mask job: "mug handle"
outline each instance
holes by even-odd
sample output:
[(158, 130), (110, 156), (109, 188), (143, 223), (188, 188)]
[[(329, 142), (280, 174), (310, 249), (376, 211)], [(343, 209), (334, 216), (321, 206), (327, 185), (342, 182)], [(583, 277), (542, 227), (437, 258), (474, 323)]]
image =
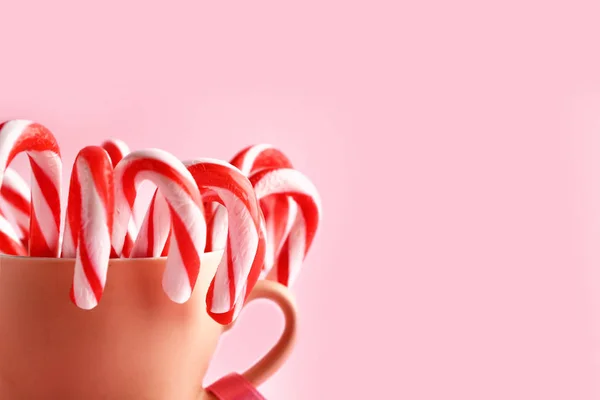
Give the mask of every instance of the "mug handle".
[[(284, 330), (277, 342), (263, 357), (241, 375), (256, 388), (272, 376), (284, 363), (290, 354), (294, 346), (297, 332), (297, 312), (295, 302), (288, 288), (278, 282), (267, 280), (262, 280), (257, 282), (250, 295), (246, 304), (258, 299), (267, 299), (272, 301), (280, 308), (283, 313), (285, 321)], [(230, 330), (235, 324), (235, 322), (225, 327), (225, 331)]]

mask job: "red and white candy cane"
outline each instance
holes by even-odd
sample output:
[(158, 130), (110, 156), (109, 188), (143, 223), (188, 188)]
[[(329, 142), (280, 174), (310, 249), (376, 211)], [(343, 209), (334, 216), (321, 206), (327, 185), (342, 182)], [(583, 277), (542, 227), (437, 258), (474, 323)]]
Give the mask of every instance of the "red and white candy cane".
[(134, 151), (121, 160), (115, 168), (115, 218), (113, 226), (112, 243), (117, 255), (122, 253), (128, 222), (132, 215), (132, 211), (137, 194), (137, 190), (142, 181), (148, 180), (156, 185), (168, 203), (171, 227), (170, 246), (163, 278), (163, 288), (170, 299), (178, 303), (183, 303), (188, 300), (196, 283), (200, 267), (200, 256), (204, 250), (206, 239), (206, 228), (201, 195), (192, 175), (178, 159), (169, 153), (156, 149)]
[(244, 300), (244, 288), (251, 290), (256, 282), (254, 276), (258, 277), (264, 261), (265, 253), (265, 242), (264, 231), (261, 227), (262, 217), (259, 204), (249, 180), (236, 168), (230, 164), (219, 160), (211, 159), (200, 159), (185, 163), (203, 194), (203, 201), (208, 202), (216, 202), (220, 204), (228, 211), (228, 231), (226, 247), (215, 276), (209, 288), (207, 296), (207, 311), (216, 321), (222, 324), (229, 324), (235, 316), (232, 312), (236, 303)]
[(59, 147), (52, 133), (46, 128), (40, 124), (24, 120), (11, 120), (0, 124), (0, 183), (3, 182), (6, 168), (18, 154), (24, 153), (28, 155), (32, 172), (31, 189), (31, 208), (29, 250), (29, 255), (39, 257), (58, 257), (61, 246), (61, 196), (62, 162)]
[(30, 215), (31, 209), (31, 191), (27, 183), (13, 168), (6, 168), (4, 177), (0, 191), (0, 207), (4, 216), (11, 216), (18, 230), (21, 239), (25, 244), (28, 240), (29, 234)]
[(319, 194), (310, 180), (297, 170), (286, 168), (266, 168), (249, 176), (259, 200), (268, 196), (278, 195), (291, 197), (298, 205), (295, 221), (278, 257), (276, 265), (268, 277), (288, 286), (292, 283), (299, 273), (301, 266), (314, 238), (319, 224), (321, 212), (321, 203)]
[[(117, 139), (107, 139), (100, 145), (108, 154), (112, 163), (113, 168), (127, 155), (131, 152), (128, 146), (124, 141)], [(127, 233), (124, 245), (123, 252), (124, 256), (129, 256), (132, 250), (135, 241), (138, 234), (134, 211), (133, 217), (129, 220)]]
[[(266, 224), (266, 241), (267, 245), (265, 262), (263, 268), (262, 275), (266, 276), (273, 266), (289, 233), (296, 216), (297, 208), (296, 204), (292, 198), (284, 196), (267, 196), (260, 201)], [(281, 151), (269, 144), (257, 144), (245, 148), (233, 157), (231, 164), (239, 168), (241, 172), (247, 176), (264, 168), (292, 168), (292, 164), (288, 157)], [(216, 220), (213, 236), (215, 242), (221, 242), (224, 235), (218, 227), (219, 219)]]
[[(299, 272), (301, 266), (314, 238), (320, 218), (320, 198), (316, 189), (307, 177), (295, 170), (287, 168), (264, 168), (250, 176), (250, 180), (254, 187), (256, 195), (259, 200), (270, 199), (278, 197), (292, 199), (290, 204), (298, 204), (300, 210), (294, 214), (295, 218), (289, 234), (286, 238), (276, 265), (268, 276), (269, 279), (275, 280), (289, 287)], [(252, 274), (248, 279), (248, 284), (242, 288), (242, 293), (233, 310), (221, 317), (235, 320), (251, 292), (253, 285), (260, 276)], [(263, 219), (261, 229), (266, 232), (267, 228)], [(272, 215), (275, 220), (279, 217)]]
[(79, 307), (83, 309), (92, 309), (99, 303), (106, 283), (107, 272), (111, 249), (111, 234), (113, 225), (114, 207), (114, 188), (112, 163), (107, 153), (103, 148), (96, 146), (89, 146), (80, 151), (74, 163), (72, 172), (67, 209), (67, 217), (62, 257), (76, 257), (73, 282), (71, 290), (71, 299)]
[[(184, 163), (191, 173), (200, 189), (204, 203), (213, 202), (221, 205), (221, 209), (229, 214), (226, 239), (225, 252), (209, 289), (206, 302), (209, 314), (220, 324), (229, 324), (235, 315), (232, 311), (238, 299), (243, 299), (247, 287), (252, 288), (261, 269), (265, 255), (264, 224), (261, 229), (262, 215), (250, 181), (235, 167), (223, 161), (211, 159), (201, 159)], [(141, 229), (133, 254), (139, 249), (139, 256), (158, 256), (161, 252), (160, 246), (145, 254), (142, 250), (152, 248), (146, 243), (163, 244), (169, 229), (168, 220), (164, 219), (164, 213), (160, 209), (164, 207), (158, 205), (162, 196), (156, 195), (151, 204)], [(144, 238), (147, 232), (150, 240)]]

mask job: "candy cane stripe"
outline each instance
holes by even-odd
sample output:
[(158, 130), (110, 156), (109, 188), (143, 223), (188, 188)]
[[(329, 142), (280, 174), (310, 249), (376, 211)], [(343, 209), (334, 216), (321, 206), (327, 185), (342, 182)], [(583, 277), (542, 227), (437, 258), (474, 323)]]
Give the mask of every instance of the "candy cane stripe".
[[(297, 207), (293, 200), (284, 196), (271, 196), (261, 199), (261, 206), (266, 222), (267, 245), (265, 261), (261, 275), (266, 276), (273, 267), (295, 219)], [(292, 163), (284, 153), (269, 144), (260, 144), (247, 147), (234, 156), (231, 163), (237, 167), (247, 176), (266, 168), (292, 168)], [(208, 226), (214, 231), (213, 236), (218, 237), (223, 235), (217, 226)]]
[(207, 305), (209, 313), (217, 322), (226, 324), (230, 322), (234, 316), (235, 305), (239, 299), (243, 300), (245, 287), (254, 287), (256, 280), (248, 279), (257, 275), (256, 271), (260, 272), (264, 261), (264, 251), (265, 243), (264, 232), (261, 228), (262, 215), (259, 204), (249, 180), (234, 166), (221, 160), (209, 159), (198, 159), (185, 163), (202, 191), (205, 201), (215, 201), (225, 207), (228, 217), (228, 225), (225, 252), (218, 267), (207, 296)]
[(138, 186), (143, 180), (149, 180), (155, 184), (165, 198), (170, 210), (171, 231), (170, 246), (163, 281), (163, 289), (172, 301), (182, 303), (188, 300), (196, 283), (200, 267), (200, 255), (204, 249), (206, 241), (206, 226), (200, 192), (192, 176), (182, 163), (169, 153), (155, 149), (132, 152), (122, 159), (115, 169), (116, 188), (115, 192), (116, 216), (112, 237), (113, 247), (119, 255), (122, 251), (128, 222), (131, 217)]
[(39, 124), (23, 120), (12, 120), (0, 124), (0, 184), (3, 180), (6, 168), (18, 154), (24, 152), (28, 154), (32, 172), (32, 185), (29, 252), (31, 256), (50, 257), (56, 257), (60, 254), (61, 240), (61, 213), (60, 198), (62, 167), (58, 145), (54, 137), (49, 130)]
[(307, 253), (310, 248), (320, 222), (321, 208), (320, 196), (312, 183), (306, 176), (296, 170), (283, 168), (261, 169), (251, 176), (250, 180), (253, 184), (258, 199), (266, 198), (270, 196), (285, 196), (290, 197), (298, 204), (298, 209), (294, 223), (277, 259), (277, 264), (269, 276), (283, 284), (289, 286), (297, 275)]
[(83, 309), (91, 309), (97, 306), (102, 296), (106, 282), (108, 263), (111, 252), (111, 233), (113, 226), (114, 204), (114, 184), (112, 163), (105, 150), (97, 146), (90, 146), (81, 150), (76, 159), (72, 172), (67, 211), (68, 220), (66, 232), (69, 236), (64, 240), (63, 251), (63, 256), (71, 256), (74, 245), (76, 257), (74, 276), (71, 291), (71, 298), (76, 305)]

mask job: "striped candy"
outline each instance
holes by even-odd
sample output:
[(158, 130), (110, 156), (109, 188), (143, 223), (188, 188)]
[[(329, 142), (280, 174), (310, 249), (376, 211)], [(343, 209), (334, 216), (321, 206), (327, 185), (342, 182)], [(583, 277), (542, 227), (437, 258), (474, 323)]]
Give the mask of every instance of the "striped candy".
[(115, 219), (113, 227), (112, 244), (117, 254), (122, 254), (128, 223), (131, 216), (139, 184), (146, 179), (155, 184), (164, 196), (169, 208), (171, 226), (170, 247), (163, 277), (163, 288), (170, 299), (180, 304), (188, 300), (196, 283), (200, 267), (200, 256), (203, 252), (206, 240), (206, 228), (201, 195), (192, 175), (180, 161), (172, 155), (162, 150), (153, 149), (141, 151), (134, 151), (121, 160), (115, 168)]
[[(264, 168), (251, 175), (250, 180), (254, 187), (257, 198), (261, 201), (261, 205), (264, 211), (264, 199), (286, 198), (291, 199), (289, 204), (297, 204), (300, 208), (295, 215), (294, 222), (282, 248), (277, 265), (272, 271), (268, 278), (279, 282), (287, 286), (291, 285), (299, 272), (305, 257), (313, 241), (320, 218), (320, 198), (314, 185), (301, 173), (289, 168)], [(242, 289), (240, 297), (232, 310), (220, 317), (226, 320), (235, 320), (239, 314), (250, 294), (254, 284), (260, 276), (253, 271), (249, 277), (247, 283)], [(261, 219), (261, 231), (266, 233), (267, 229), (264, 219)], [(279, 217), (272, 215), (275, 221)]]
[(19, 236), (24, 244), (28, 242), (30, 218), (31, 206), (31, 191), (28, 184), (25, 181), (15, 170), (9, 167), (5, 171), (4, 177), (0, 191), (0, 206), (3, 215), (12, 217), (20, 235)]
[(113, 169), (111, 161), (107, 153), (103, 148), (96, 146), (89, 146), (80, 151), (75, 161), (72, 172), (67, 209), (67, 218), (62, 253), (63, 257), (76, 257), (73, 284), (71, 290), (71, 299), (79, 307), (83, 309), (92, 309), (98, 304), (104, 290), (111, 249), (111, 234), (113, 226), (114, 202)]
[[(231, 165), (223, 161), (211, 159), (200, 159), (184, 163), (201, 191), (203, 202), (213, 202), (221, 205), (221, 209), (229, 214), (228, 225), (224, 254), (207, 294), (207, 308), (210, 315), (219, 323), (226, 324), (232, 321), (234, 307), (237, 299), (243, 298), (247, 286), (252, 288), (256, 282), (255, 278), (248, 286), (248, 278), (260, 271), (264, 261), (265, 251), (264, 229), (260, 231), (262, 215), (251, 183), (241, 172)], [(133, 256), (156, 256), (160, 255), (169, 231), (169, 221), (165, 219), (164, 206), (159, 204), (165, 199), (156, 193), (141, 228), (139, 237), (134, 248)]]
[(262, 213), (250, 182), (237, 168), (223, 161), (211, 159), (201, 159), (185, 163), (203, 194), (203, 200), (207, 202), (216, 202), (220, 204), (228, 211), (228, 232), (225, 252), (217, 269), (216, 275), (209, 288), (207, 296), (207, 308), (210, 315), (218, 322), (222, 324), (229, 324), (234, 316), (231, 312), (238, 301), (243, 302), (244, 298), (244, 288), (252, 289), (257, 281), (253, 277), (258, 275), (264, 262), (265, 252), (265, 243), (264, 232), (261, 228)]
[(300, 172), (289, 168), (266, 168), (255, 173), (250, 176), (256, 195), (260, 199), (275, 195), (291, 197), (298, 205), (298, 209), (294, 223), (277, 259), (277, 264), (268, 277), (288, 286), (293, 283), (299, 272), (302, 264), (315, 236), (320, 219), (321, 209), (321, 203), (319, 194), (310, 180)]
[(39, 257), (58, 257), (61, 246), (61, 195), (62, 163), (58, 144), (50, 131), (40, 124), (24, 120), (11, 120), (0, 124), (0, 183), (3, 183), (6, 168), (18, 154), (24, 153), (28, 154), (32, 173), (31, 208), (29, 250), (29, 255)]
[[(266, 221), (266, 239), (267, 245), (265, 262), (263, 267), (262, 276), (266, 276), (273, 267), (284, 243), (289, 233), (297, 212), (297, 205), (291, 198), (284, 196), (268, 196), (260, 200), (261, 206)], [(232, 159), (231, 164), (239, 168), (246, 176), (265, 168), (292, 168), (292, 163), (284, 153), (269, 144), (257, 144), (243, 149)], [(215, 223), (213, 236), (219, 241), (225, 236)]]
[[(101, 144), (101, 146), (108, 154), (112, 163), (113, 168), (127, 155), (131, 152), (128, 146), (124, 141), (117, 139), (108, 139)], [(135, 212), (134, 215), (128, 222), (128, 228), (125, 240), (123, 251), (124, 256), (129, 256), (131, 252), (138, 233), (135, 218)]]

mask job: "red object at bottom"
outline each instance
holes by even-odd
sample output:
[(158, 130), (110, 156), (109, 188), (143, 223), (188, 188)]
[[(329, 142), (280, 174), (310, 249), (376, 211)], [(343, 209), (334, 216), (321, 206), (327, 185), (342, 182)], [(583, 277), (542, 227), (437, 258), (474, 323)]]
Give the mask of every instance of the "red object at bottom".
[(220, 400), (266, 400), (244, 377), (236, 373), (233, 373), (220, 379), (208, 387), (206, 390), (215, 396)]

